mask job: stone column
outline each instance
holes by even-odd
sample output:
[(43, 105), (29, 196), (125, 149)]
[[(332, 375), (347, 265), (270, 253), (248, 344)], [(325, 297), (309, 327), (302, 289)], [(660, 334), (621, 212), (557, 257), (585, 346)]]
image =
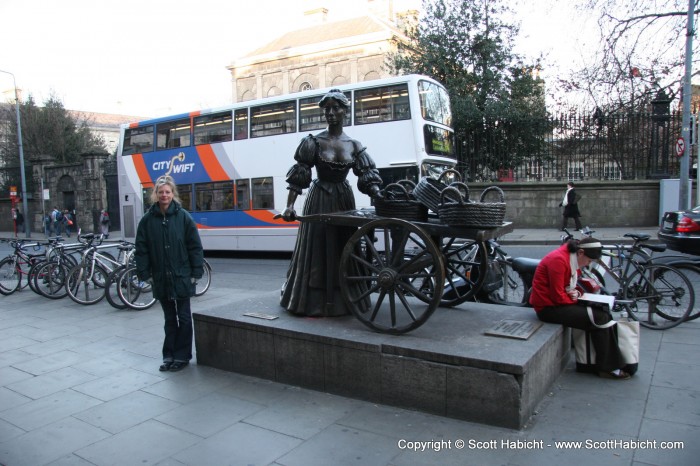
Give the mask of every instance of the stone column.
[(86, 232), (91, 231), (95, 232), (99, 231), (99, 216), (101, 209), (106, 208), (107, 204), (106, 182), (104, 176), (104, 164), (109, 155), (106, 151), (101, 153), (89, 153), (81, 154), (84, 170), (83, 174), (84, 178), (84, 191), (78, 194), (83, 198), (76, 201), (76, 205), (77, 215), (80, 222), (80, 227)]
[(31, 162), (33, 185), (33, 214), (26, 220), (31, 222), (30, 227), (32, 232), (44, 233), (43, 217), (45, 213), (51, 211), (50, 201), (45, 201), (43, 197), (42, 187), (50, 190), (49, 182), (45, 174), (45, 167), (54, 165), (54, 160), (53, 156), (44, 154), (32, 157), (30, 161)]

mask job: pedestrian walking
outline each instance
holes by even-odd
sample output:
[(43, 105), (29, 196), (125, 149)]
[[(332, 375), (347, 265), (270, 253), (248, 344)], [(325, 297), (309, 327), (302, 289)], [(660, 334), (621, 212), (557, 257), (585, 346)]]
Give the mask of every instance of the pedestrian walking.
[(160, 301), (164, 314), (165, 323), (164, 327), (165, 335), (162, 351), (163, 362), (160, 367), (159, 371), (178, 371), (187, 366), (192, 357), (193, 328), (190, 304), (190, 297), (194, 295), (197, 281), (203, 274), (203, 249), (196, 225), (189, 213), (182, 207), (173, 178), (166, 175), (157, 179), (151, 196), (152, 205), (139, 222), (135, 243), (135, 261), (139, 279), (151, 283), (154, 297)]
[(581, 196), (576, 193), (575, 187), (573, 182), (567, 183), (567, 188), (562, 201), (559, 206), (564, 208), (563, 211), (561, 230), (568, 228), (569, 217), (574, 219), (576, 229), (581, 230), (582, 228), (580, 220), (581, 214), (578, 206), (578, 202)]
[(43, 217), (43, 225), (46, 237), (50, 237), (52, 234), (53, 229), (52, 226), (52, 221), (50, 213), (46, 213)]
[(100, 215), (99, 221), (100, 225), (100, 231), (105, 239), (109, 238), (109, 231), (111, 224), (110, 218), (108, 212), (104, 209), (102, 209)]
[(73, 216), (68, 209), (64, 209), (63, 216), (63, 226), (67, 237), (71, 237), (70, 236), (74, 223)]
[(17, 233), (22, 232), (24, 228), (24, 217), (20, 209), (15, 209), (15, 216), (16, 214), (15, 222), (16, 230), (15, 234), (17, 235)]
[(53, 225), (54, 233), (55, 236), (60, 236), (62, 231), (63, 215), (56, 205), (52, 212), (51, 217)]

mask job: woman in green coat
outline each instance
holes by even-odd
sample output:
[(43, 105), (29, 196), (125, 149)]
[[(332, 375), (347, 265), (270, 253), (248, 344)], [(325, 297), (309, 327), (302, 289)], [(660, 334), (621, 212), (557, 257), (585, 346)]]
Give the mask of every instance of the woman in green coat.
[(152, 283), (154, 297), (160, 301), (165, 317), (165, 337), (163, 347), (163, 361), (159, 371), (178, 371), (186, 367), (192, 357), (193, 330), (190, 303), (190, 297), (194, 295), (196, 283), (203, 275), (203, 250), (196, 225), (188, 212), (181, 206), (176, 186), (172, 177), (164, 176), (157, 179), (151, 197), (152, 204), (139, 223), (136, 237), (135, 260), (139, 279)]

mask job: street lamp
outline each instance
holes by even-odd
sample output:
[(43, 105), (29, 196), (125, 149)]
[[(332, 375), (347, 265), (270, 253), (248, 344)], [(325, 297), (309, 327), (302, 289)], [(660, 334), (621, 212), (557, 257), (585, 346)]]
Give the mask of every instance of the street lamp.
[(1, 73), (8, 74), (12, 76), (15, 94), (16, 113), (17, 125), (20, 166), (21, 184), (21, 190), (23, 209), (24, 225), (26, 237), (30, 237), (29, 219), (28, 212), (26, 190), (26, 181), (24, 163), (24, 159), (22, 139), (20, 113), (20, 104), (18, 91), (14, 74), (8, 71), (0, 70)]

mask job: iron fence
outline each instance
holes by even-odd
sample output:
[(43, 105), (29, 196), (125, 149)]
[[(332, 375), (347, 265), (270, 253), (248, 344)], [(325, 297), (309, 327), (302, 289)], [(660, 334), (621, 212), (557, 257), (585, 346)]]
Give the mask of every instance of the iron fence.
[[(597, 112), (590, 115), (562, 115), (555, 117), (517, 121), (485, 119), (467, 130), (458, 145), (458, 169), (468, 181), (548, 181), (619, 180), (678, 178), (680, 173), (680, 159), (675, 155), (674, 144), (681, 132), (682, 113), (661, 114), (643, 113), (603, 115)], [(693, 150), (690, 165), (693, 173), (696, 161)]]

